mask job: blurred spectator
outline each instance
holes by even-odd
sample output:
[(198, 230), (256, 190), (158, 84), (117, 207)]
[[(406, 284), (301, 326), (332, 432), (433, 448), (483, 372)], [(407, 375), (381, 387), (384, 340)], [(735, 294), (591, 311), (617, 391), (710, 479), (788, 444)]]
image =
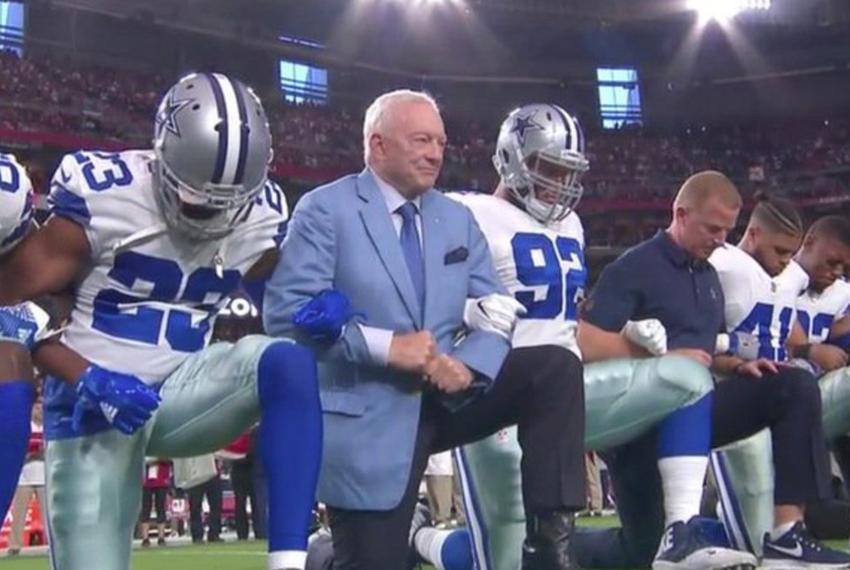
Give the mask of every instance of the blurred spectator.
[[(850, 117), (834, 117), (828, 121), (796, 120), (658, 129), (629, 126), (612, 131), (589, 127), (587, 153), (592, 168), (584, 180), (585, 196), (580, 207), (583, 219), (593, 231), (588, 231), (588, 245), (629, 245), (651, 236), (658, 222), (646, 213), (667, 198), (680, 180), (701, 169), (716, 168), (731, 176), (746, 198), (759, 190), (783, 194), (802, 201), (832, 197), (846, 200), (850, 185)], [(0, 138), (19, 145), (58, 148), (92, 145), (108, 148), (141, 147), (149, 146), (154, 108), (172, 79), (155, 74), (61, 61), (40, 55), (20, 57), (13, 52), (0, 52)], [(274, 138), (273, 176), (287, 179), (285, 186), (294, 205), (292, 186), (311, 186), (362, 166), (361, 118), (343, 106), (293, 105), (274, 95), (264, 98)], [(474, 190), (494, 187), (497, 175), (491, 164), (497, 125), (452, 117), (450, 108), (446, 113), (448, 140), (439, 187), (454, 190)], [(33, 168), (37, 191), (45, 194), (53, 160), (50, 168)], [(601, 212), (607, 217), (595, 228), (592, 215)], [(585, 125), (592, 125), (592, 117), (583, 117)], [(615, 221), (608, 217), (612, 211), (618, 212)]]
[(174, 474), (175, 486), (185, 490), (189, 498), (190, 512), (190, 529), (193, 543), (202, 543), (204, 539), (204, 528), (203, 504), (205, 496), (209, 509), (207, 520), (209, 526), (207, 537), (208, 542), (221, 542), (221, 536), (222, 485), (217, 462), (212, 454), (207, 454), (200, 457), (174, 459)]
[(170, 461), (147, 457), (145, 465), (142, 505), (140, 516), (140, 531), (143, 547), (150, 546), (149, 531), (150, 518), (152, 506), (156, 508), (157, 544), (163, 547), (166, 543), (165, 537), (166, 511), (166, 499), (171, 485), (172, 473), (172, 466)]
[(255, 539), (263, 539), (267, 538), (266, 529), (266, 521), (265, 504), (260, 504), (255, 490), (254, 471), (254, 462), (259, 461), (255, 453), (255, 430), (252, 430), (231, 443), (226, 449), (229, 454), (236, 457), (232, 460), (230, 473), (232, 486), (235, 497), (235, 521), (238, 540), (247, 540), (249, 536), (249, 519), (247, 509), (248, 502), (250, 499), (251, 513), (250, 517)]

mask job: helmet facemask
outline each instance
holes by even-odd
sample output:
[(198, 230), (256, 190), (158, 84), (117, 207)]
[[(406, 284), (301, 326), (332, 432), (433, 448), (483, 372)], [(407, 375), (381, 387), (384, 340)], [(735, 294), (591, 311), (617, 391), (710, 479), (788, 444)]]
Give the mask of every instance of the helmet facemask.
[(220, 239), (230, 234), (238, 223), (242, 220), (245, 209), (262, 190), (263, 184), (249, 190), (241, 186), (206, 184), (202, 189), (196, 189), (181, 181), (162, 159), (158, 157), (153, 168), (154, 181), (163, 215), (170, 229), (190, 239), (200, 241)]
[(560, 221), (567, 217), (577, 206), (583, 194), (581, 179), (589, 169), (589, 162), (582, 154), (571, 150), (560, 149), (555, 152), (538, 151), (524, 160), (517, 149), (514, 159), (522, 166), (518, 170), (502, 174), (502, 181), (515, 197), (525, 208), (528, 213), (543, 224)]

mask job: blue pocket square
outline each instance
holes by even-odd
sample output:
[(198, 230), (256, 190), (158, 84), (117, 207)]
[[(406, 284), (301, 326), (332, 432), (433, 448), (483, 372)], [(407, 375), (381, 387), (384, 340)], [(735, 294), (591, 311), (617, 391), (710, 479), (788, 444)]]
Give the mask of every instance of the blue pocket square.
[(468, 248), (461, 246), (447, 253), (444, 258), (444, 265), (450, 265), (456, 263), (462, 262), (467, 260), (469, 255)]

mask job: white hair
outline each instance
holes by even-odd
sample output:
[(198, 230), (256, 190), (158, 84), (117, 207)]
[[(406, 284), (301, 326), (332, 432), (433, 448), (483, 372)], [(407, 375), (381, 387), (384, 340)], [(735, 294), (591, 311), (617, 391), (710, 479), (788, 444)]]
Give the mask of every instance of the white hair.
[(382, 94), (375, 99), (366, 110), (363, 125), (364, 160), (368, 163), (370, 154), (370, 147), (369, 142), (372, 135), (382, 129), (389, 111), (393, 106), (404, 103), (420, 102), (430, 104), (439, 115), (440, 110), (436, 100), (429, 94), (425, 92), (406, 89), (400, 89)]

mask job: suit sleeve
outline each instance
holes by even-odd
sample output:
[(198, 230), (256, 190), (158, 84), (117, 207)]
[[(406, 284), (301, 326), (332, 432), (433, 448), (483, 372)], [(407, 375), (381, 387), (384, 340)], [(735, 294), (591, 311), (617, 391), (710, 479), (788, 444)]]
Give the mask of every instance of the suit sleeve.
[[(477, 373), (480, 379), (490, 383), (495, 379), (510, 349), (510, 343), (498, 334), (481, 331), (471, 331), (454, 349), (451, 354)], [(470, 274), (467, 298), (477, 298), (494, 293), (507, 294), (495, 271), (486, 240), (471, 212), (467, 209), (467, 217), (469, 221), (469, 236), (468, 240), (470, 252), (469, 256)]]
[(311, 346), (325, 358), (337, 358), (363, 364), (372, 364), (372, 357), (359, 326), (352, 322), (345, 327), (342, 337), (331, 347), (320, 347), (301, 334), (292, 323), (293, 315), (308, 301), (322, 291), (333, 287), (336, 258), (335, 231), (332, 214), (326, 205), (314, 195), (309, 194), (303, 197), (295, 209), (282, 244), (278, 263), (266, 287), (263, 317), (266, 332), (271, 335), (291, 337), (306, 345)]

